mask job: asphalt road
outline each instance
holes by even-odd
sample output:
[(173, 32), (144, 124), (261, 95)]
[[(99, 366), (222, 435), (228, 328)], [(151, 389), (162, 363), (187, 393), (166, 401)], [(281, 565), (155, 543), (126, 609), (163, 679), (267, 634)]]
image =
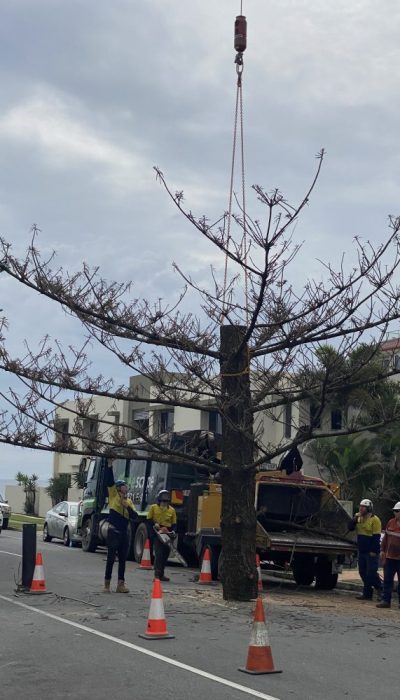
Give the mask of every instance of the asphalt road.
[(211, 698), (218, 700), (238, 700), (247, 698), (319, 700), (398, 698), (399, 633), (400, 609), (377, 610), (373, 604), (356, 602), (353, 592), (337, 591), (323, 593), (308, 589), (297, 589), (293, 583), (268, 580), (264, 588), (268, 630), (276, 668), (282, 669), (283, 674), (255, 676), (242, 674), (237, 669), (245, 663), (250, 636), (254, 603), (226, 603), (222, 599), (220, 586), (202, 587), (191, 580), (195, 571), (170, 567), (171, 582), (164, 584), (164, 602), (168, 631), (176, 637), (170, 640), (143, 640), (137, 635), (145, 631), (150, 601), (152, 574), (129, 562), (127, 566), (127, 583), (132, 591), (126, 595), (101, 593), (105, 552), (100, 550), (93, 555), (55, 543), (37, 543), (43, 554), (48, 595), (34, 596), (14, 593), (21, 563), (21, 534), (4, 530), (0, 537), (0, 696), (37, 700), (47, 697), (57, 699), (94, 697), (98, 700), (112, 700), (119, 695), (146, 700), (157, 698), (180, 700)]

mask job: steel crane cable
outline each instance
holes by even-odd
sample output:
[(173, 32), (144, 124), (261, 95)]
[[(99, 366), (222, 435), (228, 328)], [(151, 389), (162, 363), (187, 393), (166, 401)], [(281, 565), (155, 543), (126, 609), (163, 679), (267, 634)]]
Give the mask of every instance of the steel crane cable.
[(234, 123), (231, 167), (227, 222), (227, 230), (224, 242), (226, 250), (225, 256), (224, 275), (222, 306), (222, 324), (227, 312), (228, 305), (226, 301), (229, 250), (231, 239), (232, 206), (236, 157), (236, 151), (238, 139), (238, 120), (240, 124), (239, 133), (240, 144), (241, 190), (241, 205), (243, 219), (242, 228), (243, 232), (242, 243), (242, 251), (244, 266), (244, 275), (246, 320), (248, 323), (248, 283), (247, 260), (247, 233), (245, 187), (244, 139), (243, 95), (242, 86), (243, 62), (243, 52), (246, 47), (246, 18), (241, 15), (237, 17), (235, 25), (235, 48), (238, 49), (235, 60), (237, 76), (237, 84)]

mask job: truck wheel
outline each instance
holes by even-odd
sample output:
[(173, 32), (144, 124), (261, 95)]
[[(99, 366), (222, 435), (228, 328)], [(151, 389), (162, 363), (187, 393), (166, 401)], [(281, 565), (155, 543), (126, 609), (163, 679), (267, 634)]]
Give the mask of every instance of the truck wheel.
[(82, 547), (83, 551), (92, 553), (96, 551), (97, 544), (96, 527), (96, 523), (93, 515), (85, 519), (82, 525), (81, 531), (82, 533)]
[(300, 557), (302, 558), (295, 559), (293, 563), (292, 570), (294, 579), (297, 584), (303, 586), (308, 586), (312, 584), (314, 580), (315, 574), (315, 568), (314, 561), (313, 557)]
[(316, 588), (320, 590), (331, 590), (335, 588), (337, 584), (338, 578), (338, 574), (331, 574), (332, 563), (329, 559), (321, 558), (317, 560), (316, 577)]
[(145, 523), (140, 523), (136, 530), (133, 545), (133, 550), (134, 560), (138, 563), (140, 563), (142, 558), (145, 544), (148, 537), (148, 532)]

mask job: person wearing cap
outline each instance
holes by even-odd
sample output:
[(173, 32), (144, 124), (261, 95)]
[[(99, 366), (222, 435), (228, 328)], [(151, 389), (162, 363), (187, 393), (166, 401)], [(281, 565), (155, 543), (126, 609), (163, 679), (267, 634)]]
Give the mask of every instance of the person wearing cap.
[(358, 557), (358, 565), (360, 577), (363, 582), (363, 593), (356, 598), (359, 600), (372, 600), (374, 587), (376, 589), (377, 599), (381, 601), (382, 587), (382, 583), (378, 573), (380, 546), (381, 528), (382, 530), (380, 518), (373, 514), (373, 503), (368, 499), (364, 499), (360, 501), (359, 511), (354, 516), (350, 529), (356, 531), (357, 535)]
[(103, 592), (109, 593), (112, 575), (113, 566), (117, 555), (118, 557), (118, 583), (116, 588), (116, 592), (121, 593), (128, 593), (129, 591), (125, 584), (125, 568), (128, 545), (128, 536), (127, 536), (129, 520), (136, 520), (137, 514), (133, 502), (128, 496), (128, 488), (126, 482), (123, 480), (114, 481), (114, 476), (112, 466), (112, 460), (109, 460), (107, 469), (106, 480), (108, 491), (109, 514), (108, 519), (109, 523), (107, 535), (107, 546), (108, 548)]
[(376, 605), (380, 608), (390, 608), (395, 574), (397, 574), (398, 587), (397, 585), (399, 605), (400, 609), (400, 501), (394, 505), (393, 510), (394, 517), (388, 521), (381, 544), (381, 550), (380, 561), (384, 568), (384, 577), (382, 601)]
[(156, 533), (168, 534), (172, 537), (176, 537), (176, 530), (177, 518), (175, 509), (170, 504), (170, 496), (168, 490), (161, 490), (157, 496), (157, 503), (150, 506), (147, 516), (147, 523), (149, 535), (154, 547), (154, 567), (155, 577), (162, 581), (169, 581), (170, 579), (164, 575), (165, 567), (167, 563), (170, 549), (167, 545), (163, 543)]

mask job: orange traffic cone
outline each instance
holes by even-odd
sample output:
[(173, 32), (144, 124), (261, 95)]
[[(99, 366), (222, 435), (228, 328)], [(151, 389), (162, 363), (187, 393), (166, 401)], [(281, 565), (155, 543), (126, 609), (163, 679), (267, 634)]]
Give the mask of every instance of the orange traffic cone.
[(281, 673), (281, 671), (275, 669), (265, 620), (264, 608), (261, 597), (257, 597), (255, 613), (246, 666), (245, 668), (239, 668), (240, 671), (251, 674), (264, 674)]
[(146, 539), (146, 540), (141, 560), (139, 567), (137, 567), (141, 569), (152, 570), (151, 558), (150, 547), (150, 543), (149, 539)]
[(154, 579), (153, 586), (152, 595), (146, 631), (144, 634), (139, 634), (139, 637), (147, 639), (170, 639), (175, 637), (168, 633), (166, 623), (163, 603), (161, 583), (159, 579)]
[(256, 554), (256, 565), (258, 577), (258, 581), (257, 588), (258, 592), (261, 593), (263, 592), (263, 586), (261, 572), (260, 558), (258, 554)]
[(42, 554), (39, 551), (36, 555), (36, 559), (34, 572), (30, 590), (30, 593), (46, 593), (46, 587), (44, 573)]
[(212, 579), (211, 566), (211, 555), (209, 546), (206, 546), (204, 552), (200, 574), (198, 583), (205, 585), (212, 585), (213, 583)]

